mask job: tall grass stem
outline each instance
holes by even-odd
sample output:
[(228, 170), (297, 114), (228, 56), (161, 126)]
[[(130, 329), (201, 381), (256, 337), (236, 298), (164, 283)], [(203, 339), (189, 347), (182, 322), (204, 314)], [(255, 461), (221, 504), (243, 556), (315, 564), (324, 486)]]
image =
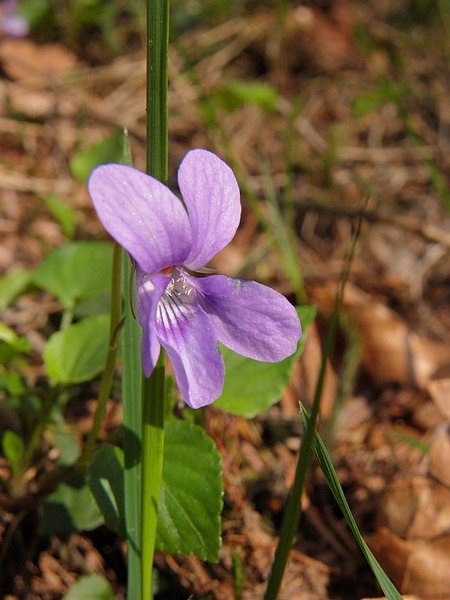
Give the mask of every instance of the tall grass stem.
[[(142, 503), (141, 538), (142, 560), (141, 600), (150, 600), (153, 596), (152, 583), (153, 563), (162, 472), (164, 441), (164, 353), (162, 349), (157, 365), (148, 381), (143, 377), (142, 388), (142, 477), (141, 483)], [(169, 0), (147, 0), (147, 172), (165, 184), (168, 177), (168, 112), (167, 105), (168, 69)]]

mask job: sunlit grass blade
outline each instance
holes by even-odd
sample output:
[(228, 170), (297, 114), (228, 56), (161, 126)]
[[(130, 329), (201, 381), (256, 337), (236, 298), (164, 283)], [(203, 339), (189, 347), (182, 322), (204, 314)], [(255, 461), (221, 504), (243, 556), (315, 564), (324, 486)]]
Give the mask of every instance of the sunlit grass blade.
[[(344, 494), (331, 459), (321, 438), (316, 431), (313, 446), (314, 453), (318, 461), (329, 487), (339, 506), (361, 550), (376, 578), (387, 599), (388, 600), (402, 600), (402, 597), (382, 568), (371, 551), (360, 532)], [(301, 407), (301, 414), (307, 427), (309, 420), (309, 416), (304, 407)]]
[[(122, 354), (123, 358), (122, 377), (122, 392), (124, 436), (125, 470), (124, 476), (126, 521), (128, 542), (128, 598), (138, 598), (140, 593), (141, 569), (141, 552), (140, 533), (141, 511), (141, 434), (142, 426), (141, 395), (141, 383), (142, 375), (141, 370), (140, 347), (141, 334), (139, 325), (133, 313), (135, 302), (134, 286), (132, 282), (132, 264), (129, 256), (124, 251), (122, 261), (123, 280), (122, 291), (124, 302), (124, 313), (125, 319), (122, 336)], [(127, 135), (124, 134), (124, 152), (123, 163), (131, 166), (132, 160)]]

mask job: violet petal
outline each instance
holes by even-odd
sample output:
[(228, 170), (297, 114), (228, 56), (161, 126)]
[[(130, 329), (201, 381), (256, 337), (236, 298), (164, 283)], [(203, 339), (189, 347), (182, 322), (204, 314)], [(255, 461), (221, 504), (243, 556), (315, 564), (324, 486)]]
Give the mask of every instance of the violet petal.
[(180, 166), (178, 173), (178, 182), (183, 198), (188, 210), (192, 231), (192, 248), (184, 264), (192, 269), (203, 267), (216, 253), (227, 245), (234, 236), (240, 220), (241, 210), (239, 188), (235, 177), (229, 166), (211, 152), (197, 148), (187, 153)]
[(28, 24), (24, 18), (18, 15), (11, 14), (13, 15), (0, 16), (0, 32), (5, 34), (10, 37), (19, 38), (25, 37), (29, 32), (29, 28)]
[(284, 296), (266, 286), (253, 282), (217, 275), (195, 279), (195, 285), (199, 293), (199, 302), (209, 317), (220, 342), (235, 352), (253, 359), (269, 362), (276, 362), (294, 353), (301, 334), (301, 327), (296, 311)]
[(156, 317), (159, 301), (171, 278), (165, 275), (156, 275), (150, 276), (146, 274), (138, 267), (136, 275), (137, 281), (137, 298), (139, 322), (143, 330), (141, 346), (141, 351), (143, 371), (145, 376), (149, 377), (153, 370), (159, 357), (160, 349), (160, 344), (156, 335)]
[(186, 305), (178, 304), (165, 297), (159, 306), (157, 322), (157, 334), (172, 363), (177, 383), (183, 399), (191, 408), (198, 408), (210, 404), (219, 397), (222, 391), (224, 379), (224, 364), (212, 326), (207, 316), (197, 303)]
[(89, 191), (101, 222), (112, 237), (126, 249), (146, 273), (154, 273), (164, 268), (177, 264), (182, 264), (188, 255), (191, 247), (191, 229), (186, 211), (176, 196), (165, 186), (155, 179), (133, 168), (116, 164), (108, 164), (96, 168), (91, 174), (88, 184)]

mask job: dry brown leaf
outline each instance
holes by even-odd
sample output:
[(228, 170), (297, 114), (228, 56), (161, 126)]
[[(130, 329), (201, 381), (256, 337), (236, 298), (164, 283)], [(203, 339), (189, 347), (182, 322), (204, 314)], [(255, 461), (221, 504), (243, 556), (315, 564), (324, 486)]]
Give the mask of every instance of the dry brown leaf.
[(448, 427), (446, 427), (438, 432), (433, 442), (429, 455), (429, 464), (428, 469), (430, 474), (447, 487), (450, 487), (450, 437)]
[[(421, 600), (418, 596), (414, 595), (403, 595), (403, 600)], [(385, 596), (381, 597), (373, 598), (363, 598), (360, 600), (386, 600)], [(426, 599), (429, 600), (433, 600), (431, 599)]]
[(388, 487), (381, 500), (379, 507), (379, 524), (387, 527), (395, 534), (407, 539), (419, 538), (424, 539), (430, 539), (450, 532), (450, 490), (446, 487), (425, 477), (414, 477), (407, 480), (399, 481)]
[(450, 378), (445, 378), (443, 379), (438, 379), (430, 381), (427, 387), (427, 389), (434, 403), (444, 418), (450, 421)]
[[(322, 359), (322, 350), (320, 337), (315, 323), (312, 323), (309, 328), (304, 350), (300, 362), (298, 377), (301, 387), (298, 391), (301, 402), (307, 406), (311, 405)], [(327, 363), (321, 403), (321, 416), (326, 419), (330, 417), (334, 403), (337, 391), (337, 376), (330, 363)], [(294, 386), (298, 383), (294, 381)]]
[(380, 528), (376, 533), (368, 538), (369, 545), (383, 568), (397, 586), (402, 593), (410, 593), (429, 598), (439, 596), (450, 597), (450, 536), (446, 535), (434, 540), (403, 540), (385, 528)]
[[(377, 384), (392, 382), (425, 388), (437, 373), (450, 367), (450, 345), (433, 341), (419, 335), (409, 327), (406, 321), (382, 303), (373, 301), (370, 296), (353, 286), (347, 285), (344, 297), (344, 310), (360, 333), (362, 346), (362, 362), (364, 367)], [(317, 302), (324, 311), (328, 312), (335, 294), (335, 285), (329, 285), (315, 291), (314, 295)]]
[(369, 429), (372, 425), (373, 410), (365, 398), (360, 397), (351, 397), (346, 400), (338, 414), (335, 429), (335, 440), (342, 443), (357, 444), (361, 443), (366, 436)]
[[(418, 596), (414, 595), (403, 595), (403, 600), (421, 600)], [(385, 596), (381, 597), (371, 598), (363, 598), (360, 600), (386, 600)], [(426, 599), (429, 600), (433, 600), (431, 599)]]
[(39, 45), (30, 40), (3, 39), (0, 45), (0, 59), (3, 69), (11, 79), (26, 82), (30, 87), (45, 88), (51, 81), (52, 76), (59, 75), (76, 67), (78, 62), (74, 54), (59, 44), (45, 44)]

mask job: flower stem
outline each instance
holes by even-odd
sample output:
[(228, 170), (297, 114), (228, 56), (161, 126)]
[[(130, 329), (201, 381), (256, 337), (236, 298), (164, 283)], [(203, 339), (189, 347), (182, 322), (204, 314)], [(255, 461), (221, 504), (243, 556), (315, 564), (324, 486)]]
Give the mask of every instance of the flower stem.
[(333, 349), (343, 298), (344, 289), (349, 276), (351, 263), (354, 254), (356, 243), (360, 233), (361, 219), (359, 219), (347, 252), (342, 275), (336, 297), (325, 340), (320, 369), (314, 395), (311, 411), (302, 443), (293, 486), (290, 492), (286, 505), (281, 526), (279, 541), (266, 590), (264, 600), (277, 600), (293, 539), (298, 529), (301, 516), (301, 501), (308, 473), (319, 413), (328, 357), (329, 357)]
[(168, 118), (167, 99), (168, 77), (168, 46), (169, 24), (169, 0), (147, 0), (147, 172), (163, 183), (167, 181), (168, 163)]
[(121, 283), (121, 257), (122, 249), (119, 244), (114, 243), (112, 273), (111, 303), (110, 324), (110, 335), (108, 352), (101, 382), (99, 396), (96, 411), (94, 417), (94, 422), (85, 444), (81, 455), (76, 464), (77, 468), (82, 469), (86, 468), (92, 460), (92, 456), (100, 428), (105, 414), (107, 402), (110, 394), (114, 372), (118, 343), (118, 335), (120, 330), (122, 310)]
[(164, 386), (165, 378), (164, 357), (162, 353), (150, 379), (143, 379), (142, 393), (143, 411), (142, 446), (142, 522), (141, 535), (142, 557), (142, 581), (141, 600), (148, 600), (153, 597), (152, 588), (153, 557), (154, 553), (158, 513), (158, 505), (161, 483), (164, 446)]
[[(163, 350), (151, 376), (147, 381), (144, 377), (142, 387), (142, 433), (141, 494), (142, 501), (141, 542), (142, 575), (141, 584), (141, 600), (150, 600), (153, 596), (152, 584), (153, 562), (158, 512), (158, 504), (161, 486), (164, 444), (164, 405), (165, 357)], [(169, 0), (147, 0), (147, 172), (162, 182), (166, 183), (168, 175), (168, 112), (167, 107), (168, 61)]]

